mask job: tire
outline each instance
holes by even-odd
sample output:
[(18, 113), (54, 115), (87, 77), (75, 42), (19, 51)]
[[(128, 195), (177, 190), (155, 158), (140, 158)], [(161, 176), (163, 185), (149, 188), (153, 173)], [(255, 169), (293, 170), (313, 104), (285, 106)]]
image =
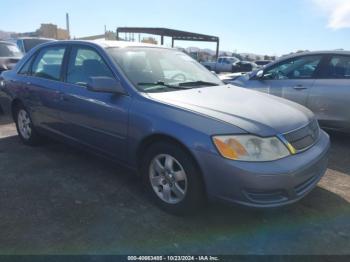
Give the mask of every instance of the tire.
[(165, 142), (157, 142), (149, 147), (142, 160), (141, 167), (141, 174), (147, 191), (156, 204), (165, 211), (177, 215), (185, 215), (194, 213), (203, 207), (206, 201), (204, 186), (200, 172), (195, 162), (190, 154), (180, 146), (175, 143)]
[(36, 145), (40, 144), (41, 140), (39, 135), (35, 129), (34, 124), (33, 126), (32, 120), (28, 111), (22, 104), (19, 104), (15, 109), (15, 119), (16, 127), (19, 137), (24, 144), (32, 146), (36, 146)]

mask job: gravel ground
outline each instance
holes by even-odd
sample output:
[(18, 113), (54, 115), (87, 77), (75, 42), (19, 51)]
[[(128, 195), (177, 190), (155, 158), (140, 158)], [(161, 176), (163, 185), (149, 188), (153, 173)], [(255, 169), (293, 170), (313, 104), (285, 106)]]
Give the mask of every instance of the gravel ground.
[(252, 210), (239, 207), (231, 207), (221, 204), (212, 204), (194, 217), (175, 217), (162, 212), (147, 199), (137, 178), (128, 171), (109, 162), (79, 150), (51, 141), (42, 146), (33, 148), (22, 145), (16, 135), (14, 125), (7, 119), (0, 117), (0, 254), (201, 254), (350, 254), (350, 137), (335, 133), (331, 134), (332, 141), (331, 156), (328, 172), (316, 189), (300, 202), (291, 206), (272, 210)]

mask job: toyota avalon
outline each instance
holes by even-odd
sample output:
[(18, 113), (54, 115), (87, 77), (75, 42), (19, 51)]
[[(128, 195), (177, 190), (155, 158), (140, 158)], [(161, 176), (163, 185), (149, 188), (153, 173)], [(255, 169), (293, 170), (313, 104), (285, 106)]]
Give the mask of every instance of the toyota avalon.
[(138, 172), (142, 178), (149, 194), (160, 207), (172, 213), (192, 212), (203, 205), (207, 200), (220, 200), (252, 207), (275, 207), (293, 203), (301, 199), (314, 188), (326, 171), (328, 158), (329, 137), (319, 126), (312, 112), (300, 105), (280, 98), (254, 91), (224, 84), (214, 75), (190, 57), (177, 50), (151, 45), (113, 41), (88, 42), (82, 41), (58, 41), (45, 44), (31, 50), (13, 70), (2, 73), (1, 89), (7, 100), (8, 109), (13, 115), (20, 139), (27, 145), (34, 145), (41, 142), (43, 135), (85, 147), (97, 154), (108, 157)]

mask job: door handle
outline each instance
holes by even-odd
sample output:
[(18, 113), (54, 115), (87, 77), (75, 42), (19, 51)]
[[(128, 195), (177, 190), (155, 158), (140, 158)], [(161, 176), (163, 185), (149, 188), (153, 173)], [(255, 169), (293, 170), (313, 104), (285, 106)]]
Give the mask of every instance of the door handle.
[(300, 84), (293, 87), (295, 90), (303, 90), (308, 89), (308, 88)]
[(58, 92), (59, 98), (59, 100), (64, 101), (69, 101), (69, 99), (67, 95), (63, 92), (58, 91), (60, 92)]
[(69, 101), (69, 99), (67, 95), (63, 94), (61, 94), (61, 100), (63, 101), (67, 101), (65, 102)]

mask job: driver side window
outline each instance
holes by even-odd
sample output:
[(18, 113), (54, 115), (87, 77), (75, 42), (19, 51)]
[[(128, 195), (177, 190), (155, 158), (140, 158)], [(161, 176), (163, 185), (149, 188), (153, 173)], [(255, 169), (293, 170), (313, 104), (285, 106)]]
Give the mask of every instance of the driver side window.
[(73, 47), (68, 64), (66, 80), (69, 83), (79, 85), (86, 86), (88, 82), (90, 77), (107, 77), (114, 78), (113, 74), (100, 55), (94, 50), (90, 48), (86, 47)]
[(264, 80), (274, 80), (297, 79), (309, 79), (313, 78), (316, 71), (321, 61), (322, 56), (318, 55), (316, 56), (308, 56), (300, 57), (283, 62), (269, 69), (264, 72)]

